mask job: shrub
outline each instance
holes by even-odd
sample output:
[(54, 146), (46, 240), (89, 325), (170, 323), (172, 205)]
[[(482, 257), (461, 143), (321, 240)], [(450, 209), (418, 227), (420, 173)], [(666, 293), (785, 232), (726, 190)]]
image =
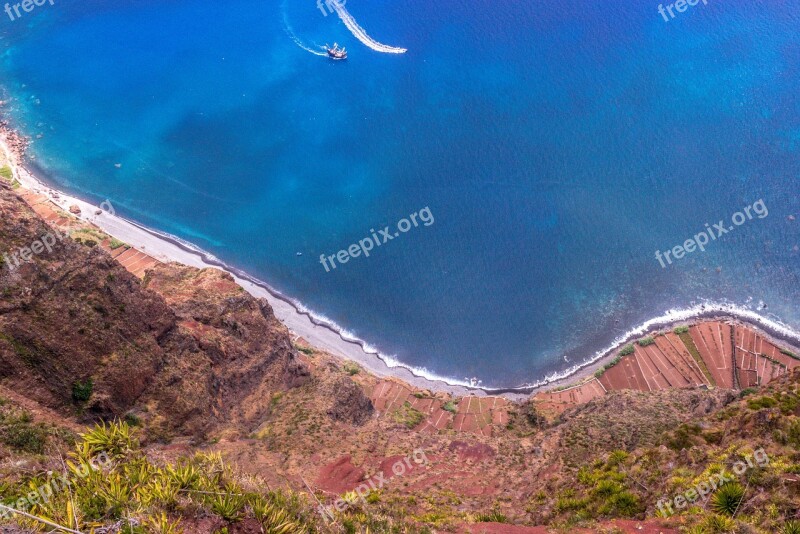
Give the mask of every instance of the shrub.
[(40, 425), (34, 425), (27, 422), (20, 421), (3, 428), (0, 434), (0, 440), (7, 445), (19, 451), (34, 454), (43, 454), (47, 440), (48, 434), (45, 428)]
[(0, 176), (1, 176), (8, 181), (11, 182), (13, 178), (13, 172), (11, 168), (7, 165), (0, 167)]
[(758, 410), (766, 408), (770, 408), (775, 406), (779, 403), (773, 398), (768, 396), (764, 396), (754, 399), (748, 400), (747, 405), (752, 410)]
[(413, 429), (424, 421), (426, 417), (426, 415), (412, 407), (410, 403), (406, 401), (403, 406), (396, 410), (393, 415), (395, 422), (402, 424), (408, 428)]
[(641, 347), (645, 347), (651, 345), (655, 343), (655, 341), (653, 337), (647, 337), (638, 341), (638, 343)]
[(754, 394), (758, 392), (758, 388), (749, 387), (744, 389), (739, 393), (739, 397), (742, 398)]
[(504, 523), (508, 523), (507, 517), (498, 511), (493, 511), (489, 513), (480, 513), (475, 516), (475, 522), (481, 523), (481, 522)]
[(634, 348), (633, 344), (628, 344), (621, 349), (619, 353), (620, 356), (626, 356), (634, 353)]
[(361, 369), (358, 365), (352, 362), (345, 362), (343, 366), (344, 371), (348, 374), (348, 375), (353, 376), (359, 373)]
[(674, 333), (678, 335), (683, 334), (685, 334), (689, 332), (689, 327), (687, 326), (679, 326), (674, 329)]
[(457, 404), (452, 400), (444, 404), (442, 407), (443, 410), (453, 413), (457, 413)]
[(800, 534), (800, 521), (790, 520), (785, 523), (781, 531), (782, 534)]
[(305, 347), (295, 344), (294, 347), (297, 350), (305, 354), (310, 356), (315, 354), (316, 351), (314, 349), (307, 347)]
[(125, 246), (125, 243), (113, 237), (110, 241), (109, 246), (111, 250), (115, 250), (121, 247)]
[(92, 394), (93, 388), (93, 382), (91, 378), (89, 378), (85, 381), (77, 381), (73, 384), (72, 389), (72, 397), (74, 401), (79, 402), (85, 402), (89, 400)]
[(745, 490), (738, 482), (728, 482), (719, 488), (714, 494), (711, 499), (711, 508), (720, 515), (731, 516), (736, 512), (744, 496)]

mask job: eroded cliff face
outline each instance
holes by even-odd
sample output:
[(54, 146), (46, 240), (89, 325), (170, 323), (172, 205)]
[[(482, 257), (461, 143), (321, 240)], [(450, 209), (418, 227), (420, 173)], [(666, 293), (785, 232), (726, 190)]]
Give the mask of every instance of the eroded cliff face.
[(269, 401), (269, 392), (301, 385), (309, 373), (296, 359), (287, 330), (276, 320), (268, 306), (247, 294), (225, 273), (173, 265), (160, 266), (142, 283), (99, 249), (76, 243), (45, 224), (8, 186), (0, 183), (0, 256), (5, 255), (0, 275), (0, 378), (3, 384), (47, 406), (67, 412), (78, 412), (86, 419), (120, 417), (132, 412), (166, 434), (200, 435), (222, 424), (248, 431)]

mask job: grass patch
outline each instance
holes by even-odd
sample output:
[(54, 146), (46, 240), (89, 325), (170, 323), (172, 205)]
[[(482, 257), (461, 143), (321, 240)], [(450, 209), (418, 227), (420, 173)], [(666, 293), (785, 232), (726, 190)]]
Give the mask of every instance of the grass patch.
[(625, 356), (633, 354), (635, 351), (633, 344), (629, 344), (625, 346), (619, 351), (619, 356)]
[(688, 331), (678, 334), (681, 340), (700, 368), (705, 378), (711, 386), (716, 386), (716, 383), (711, 374), (705, 362), (701, 356), (692, 338)]
[(800, 357), (793, 352), (786, 349), (779, 349), (781, 353), (790, 357), (797, 360), (800, 360)]
[(458, 411), (456, 402), (452, 400), (445, 403), (442, 407), (442, 409), (449, 412), (454, 414)]
[(115, 238), (111, 238), (111, 242), (110, 240), (109, 246), (111, 250), (115, 250), (122, 247), (127, 245), (125, 243)]
[(13, 175), (13, 171), (10, 166), (6, 165), (0, 167), (0, 176), (10, 183), (11, 183), (14, 178)]
[(679, 326), (674, 329), (673, 332), (678, 335), (684, 334), (688, 334), (689, 332), (689, 327), (687, 326)]
[(608, 363), (595, 372), (595, 377), (600, 378), (604, 373), (618, 364), (621, 360), (623, 356), (620, 351), (620, 354)]
[(344, 362), (343, 369), (349, 376), (353, 376), (360, 373), (361, 369), (358, 365), (352, 362)]
[(313, 348), (300, 346), (301, 345), (294, 344), (294, 348), (298, 351), (310, 356), (314, 355), (316, 352)]
[(19, 452), (34, 454), (43, 454), (48, 440), (49, 432), (45, 425), (34, 423), (30, 414), (26, 410), (17, 409), (8, 405), (3, 405), (0, 409), (0, 442)]
[(639, 340), (638, 341), (637, 343), (642, 347), (646, 347), (654, 344), (655, 342), (654, 338), (650, 336)]
[(423, 413), (416, 409), (407, 401), (402, 406), (393, 413), (393, 418), (396, 423), (404, 425), (409, 429), (412, 429), (416, 427), (424, 421), (426, 417)]

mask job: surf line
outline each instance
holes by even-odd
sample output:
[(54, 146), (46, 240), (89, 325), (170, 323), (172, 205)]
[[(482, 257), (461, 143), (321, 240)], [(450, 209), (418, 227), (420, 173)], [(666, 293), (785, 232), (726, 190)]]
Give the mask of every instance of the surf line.
[(334, 9), (339, 17), (345, 25), (357, 39), (370, 48), (376, 51), (386, 53), (400, 54), (405, 53), (408, 49), (389, 46), (380, 43), (371, 38), (362, 27), (360, 27), (344, 6), (344, 2), (338, 1), (332, 1), (326, 4)]

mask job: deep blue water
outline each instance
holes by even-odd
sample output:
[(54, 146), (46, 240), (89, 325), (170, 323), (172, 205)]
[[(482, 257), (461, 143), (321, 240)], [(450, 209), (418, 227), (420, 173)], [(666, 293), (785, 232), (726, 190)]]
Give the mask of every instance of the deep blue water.
[[(431, 2), (427, 0), (347, 0), (346, 8), (376, 41), (409, 49), (402, 55), (378, 53), (359, 43), (334, 13), (323, 16), (313, 0), (54, 1), (13, 22), (0, 13), (3, 52), (0, 73), (11, 100), (5, 109), (34, 141), (31, 152), (56, 185), (91, 200), (110, 199), (124, 215), (191, 241), (269, 283), (401, 361), (450, 378), (480, 377), (492, 385), (517, 385), (575, 364), (643, 320), (706, 299), (755, 308), (764, 301), (769, 316), (800, 328), (800, 222), (787, 219), (800, 214), (799, 1), (708, 0), (665, 23), (654, 1), (538, 0), (534, 2)], [(328, 274), (319, 262), (320, 254), (332, 254), (426, 206), (436, 223), (416, 229)], [(653, 253), (667, 250), (762, 198), (770, 214), (747, 222), (708, 246), (662, 269)], [(307, 46), (337, 41), (351, 52), (347, 62), (334, 62), (305, 51), (292, 40), (291, 32)]]

